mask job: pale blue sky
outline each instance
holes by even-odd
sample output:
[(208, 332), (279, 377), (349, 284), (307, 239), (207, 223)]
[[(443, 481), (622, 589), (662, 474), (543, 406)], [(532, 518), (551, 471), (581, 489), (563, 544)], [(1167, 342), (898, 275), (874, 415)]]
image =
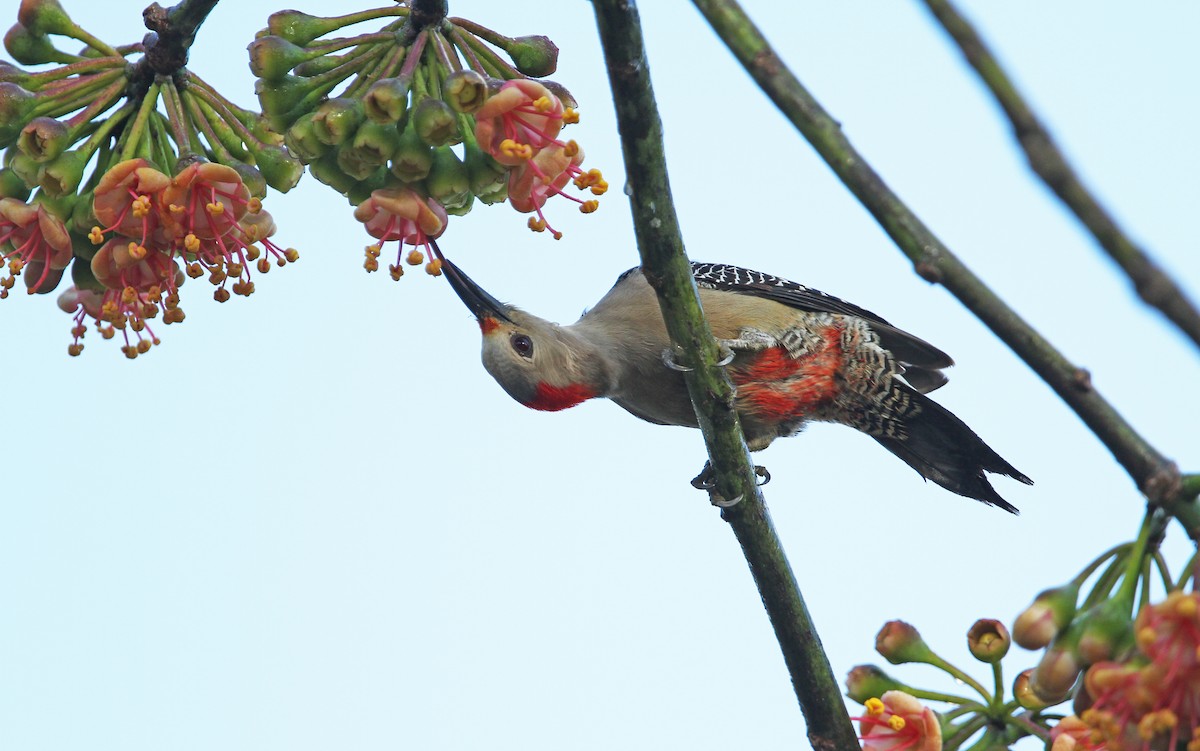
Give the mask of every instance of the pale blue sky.
[[(307, 177), (292, 194), (268, 199), (282, 242), (299, 247), (301, 262), (258, 281), (256, 295), (217, 306), (204, 284), (185, 287), (186, 323), (163, 330), (163, 346), (132, 364), (92, 334), (82, 358), (67, 358), (70, 322), (49, 297), (0, 301), (6, 433), (0, 514), (0, 748), (21, 751), (196, 749), (805, 749), (803, 723), (766, 617), (731, 532), (687, 481), (704, 461), (699, 432), (644, 424), (603, 401), (549, 415), (512, 402), (479, 366), (477, 327), (443, 281), (412, 273), (398, 283), (361, 271), (363, 235), (342, 199)], [(929, 485), (872, 441), (842, 427), (816, 426), (757, 457), (774, 473), (765, 493), (837, 675), (873, 658), (873, 636), (887, 618), (909, 619), (950, 659), (970, 667), (963, 634), (977, 616), (1011, 619), (1039, 589), (1067, 580), (1100, 550), (1133, 536), (1142, 511), (1137, 492), (1103, 447), (1027, 368), (943, 290), (921, 281), (859, 205), (755, 89), (685, 1), (643, 3), (650, 62), (665, 125), (676, 201), (692, 258), (735, 262), (812, 285), (868, 308), (950, 352), (959, 363), (937, 397), (1037, 484), (996, 483), (1023, 514), (1014, 518)], [(1081, 366), (1138, 430), (1186, 469), (1200, 469), (1197, 351), (1140, 305), (1091, 241), (1030, 174), (991, 101), (918, 2), (747, 3), (783, 56), (882, 175), (962, 259)], [(1200, 298), (1196, 129), (1199, 7), (1195, 3), (976, 2), (964, 4), (1093, 188), (1128, 229)], [(570, 322), (636, 260), (606, 79), (588, 3), (451, 1), (451, 10), (511, 34), (546, 33), (562, 47), (558, 78), (582, 103), (573, 135), (616, 188), (590, 218), (559, 206), (562, 242), (530, 234), (508, 207), (485, 207), (453, 221), (440, 246), (492, 294), (550, 318)], [(275, 5), (222, 2), (200, 34), (191, 67), (247, 106), (254, 102), (243, 50)], [(77, 20), (110, 42), (140, 39), (142, 2), (64, 2)], [(895, 669), (905, 680), (938, 680), (933, 671)], [(1011, 676), (1036, 659), (1022, 652), (1009, 658)], [(1177, 566), (1187, 547), (1174, 532), (1168, 545)]]

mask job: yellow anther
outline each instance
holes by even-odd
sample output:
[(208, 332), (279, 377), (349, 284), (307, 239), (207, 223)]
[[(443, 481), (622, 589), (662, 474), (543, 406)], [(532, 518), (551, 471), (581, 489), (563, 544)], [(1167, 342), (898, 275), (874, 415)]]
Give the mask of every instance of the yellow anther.
[(888, 726), (894, 731), (900, 731), (906, 726), (906, 722), (903, 717), (896, 715), (892, 715), (887, 721)]
[(440, 276), (442, 273), (441, 267), (443, 262), (439, 259), (432, 259), (425, 265), (425, 272), (432, 276)]
[(186, 265), (186, 273), (191, 278), (198, 278), (204, 274), (204, 270), (199, 263), (194, 262)]
[(133, 331), (137, 332), (141, 332), (145, 327), (145, 323), (142, 319), (138, 318), (134, 318), (130, 323), (130, 327)]
[(79, 343), (75, 343), (68, 346), (68, 351), (69, 355), (74, 357), (80, 355), (83, 349), (84, 345)]
[(231, 262), (227, 264), (227, 274), (232, 277), (241, 277), (244, 270), (244, 264), (237, 262)]
[(208, 213), (213, 216), (218, 216), (223, 214), (225, 210), (225, 207), (223, 203), (219, 201), (214, 201), (206, 204), (205, 208)]
[(151, 285), (147, 291), (147, 300), (154, 302), (159, 302), (162, 295), (160, 285)]
[(251, 197), (247, 203), (247, 208), (250, 214), (258, 214), (262, 209), (262, 203), (260, 199), (256, 197)]
[(610, 185), (604, 180), (602, 179), (591, 186), (590, 190), (593, 195), (604, 195), (607, 191)]
[(1195, 616), (1197, 612), (1197, 603), (1195, 599), (1191, 597), (1185, 597), (1177, 601), (1175, 608), (1175, 613), (1183, 617), (1188, 618)]
[(410, 265), (414, 266), (422, 264), (424, 261), (424, 254), (418, 250), (414, 249), (405, 257), (405, 262)]
[(512, 139), (504, 139), (501, 143), (499, 149), (501, 154), (516, 159), (527, 160), (533, 157), (533, 150), (531, 146), (527, 144), (521, 144)]
[(126, 345), (121, 348), (121, 350), (125, 355), (129, 359), (135, 359), (138, 355), (138, 351), (134, 346), (130, 345)]
[(364, 261), (364, 269), (369, 273), (377, 271), (379, 267), (379, 262), (375, 258), (369, 257)]
[(265, 258), (258, 259), (257, 268), (260, 273), (264, 274), (268, 273), (271, 266), (269, 259)]
[(104, 243), (104, 236), (100, 226), (93, 226), (88, 234), (88, 238), (93, 244), (98, 245)]
[(145, 247), (135, 242), (132, 241), (127, 245), (129, 254), (135, 260), (142, 260), (147, 256), (148, 251)]
[(99, 328), (99, 331), (103, 339), (108, 340), (112, 339), (115, 335), (115, 329), (111, 326)]
[(135, 218), (144, 218), (149, 215), (151, 208), (151, 201), (148, 195), (140, 195), (132, 201), (131, 205), (132, 213)]
[(1151, 712), (1142, 717), (1137, 726), (1138, 734), (1143, 740), (1149, 741), (1158, 735), (1177, 726), (1178, 719), (1174, 712), (1168, 709), (1163, 709), (1156, 712)]
[(289, 248), (285, 250), (284, 256), (288, 262), (295, 262), (299, 259), (299, 254), (297, 250), (293, 248)]
[(599, 202), (595, 200), (589, 200), (581, 203), (580, 208), (581, 213), (588, 214), (595, 212), (598, 208)]
[(222, 303), (226, 302), (230, 298), (230, 294), (228, 290), (222, 287), (214, 291), (214, 298), (217, 302)]
[(256, 245), (248, 245), (246, 253), (247, 260), (254, 261), (260, 257), (261, 253), (261, 249)]
[(185, 213), (186, 210), (184, 206), (176, 205), (178, 204), (170, 204), (168, 207), (169, 212), (173, 214), (180, 214)]
[(868, 699), (864, 705), (868, 715), (875, 716), (882, 714), (885, 710), (885, 706), (881, 699), (872, 697)]
[(580, 148), (577, 142), (573, 140), (569, 140), (564, 147), (563, 152), (566, 157), (575, 157), (579, 152)]
[(552, 230), (552, 236), (554, 240), (561, 240), (564, 234), (560, 231)]
[(404, 269), (398, 264), (388, 266), (391, 277), (394, 281), (398, 281), (404, 274)]
[(1138, 630), (1136, 636), (1136, 641), (1140, 647), (1144, 648), (1153, 644), (1157, 637), (1157, 633), (1153, 627), (1149, 626), (1145, 626)]
[(535, 232), (544, 232), (547, 226), (545, 221), (536, 217), (530, 217), (527, 223), (528, 228)]
[(137, 292), (135, 288), (131, 286), (127, 286), (123, 288), (121, 295), (121, 300), (124, 305), (132, 305), (137, 299)]
[(578, 112), (574, 108), (568, 107), (564, 111), (561, 119), (566, 124), (577, 124), (580, 119)]
[(226, 280), (227, 276), (224, 272), (218, 268), (214, 268), (214, 270), (210, 273), (208, 281), (215, 285), (220, 285)]
[(201, 247), (201, 241), (194, 233), (188, 233), (184, 239), (184, 246), (187, 251), (194, 253), (198, 252)]
[(544, 95), (532, 102), (532, 106), (539, 112), (546, 112), (550, 110), (555, 106), (548, 96)]

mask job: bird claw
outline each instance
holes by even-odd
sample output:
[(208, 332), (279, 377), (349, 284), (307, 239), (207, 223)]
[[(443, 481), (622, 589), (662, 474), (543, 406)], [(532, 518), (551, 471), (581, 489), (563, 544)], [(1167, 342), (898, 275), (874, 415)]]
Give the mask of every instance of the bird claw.
[(716, 363), (717, 367), (723, 367), (729, 364), (734, 360), (736, 353), (733, 349), (723, 343), (719, 343), (719, 349), (722, 359)]
[(667, 348), (663, 350), (661, 357), (664, 363), (669, 369), (681, 372), (689, 372), (695, 370), (692, 367), (681, 365), (675, 361), (673, 352), (671, 348)]
[[(710, 461), (706, 462), (700, 473), (690, 481), (692, 486), (697, 489), (708, 491), (713, 505), (722, 508), (728, 508), (738, 504), (744, 499), (744, 493), (732, 499), (723, 499), (716, 489), (716, 477)], [(755, 474), (760, 480), (756, 482), (757, 486), (762, 486), (770, 482), (772, 476), (765, 466), (755, 465), (754, 470)]]
[(756, 483), (760, 487), (767, 484), (771, 481), (771, 475), (765, 466), (755, 465), (754, 469), (755, 475), (762, 480)]

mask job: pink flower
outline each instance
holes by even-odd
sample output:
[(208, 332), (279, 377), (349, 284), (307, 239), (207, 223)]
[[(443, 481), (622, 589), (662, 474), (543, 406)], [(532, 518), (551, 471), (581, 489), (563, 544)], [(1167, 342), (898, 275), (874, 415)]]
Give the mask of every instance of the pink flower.
[(0, 202), (0, 261), (6, 262), (9, 275), (0, 280), (0, 299), (6, 298), (15, 281), (15, 277), (24, 271), (29, 294), (51, 291), (62, 278), (64, 269), (70, 264), (73, 254), (71, 241), (65, 224), (39, 204), (27, 204), (14, 198), (2, 198)]
[(475, 134), (481, 148), (501, 164), (514, 167), (531, 158), (540, 150), (555, 143), (564, 123), (565, 110), (561, 101), (542, 84), (528, 79), (516, 79), (505, 82), (497, 93), (489, 97), (475, 114), (476, 124)]
[(100, 245), (104, 240), (104, 233), (113, 232), (136, 240), (145, 246), (164, 240), (156, 234), (161, 222), (161, 194), (170, 184), (170, 179), (144, 158), (125, 160), (109, 168), (101, 178), (94, 192), (93, 213), (102, 226), (94, 227), (89, 235), (93, 244)]
[(863, 751), (941, 751), (942, 741), (940, 724), (935, 713), (909, 694), (895, 689), (884, 693), (880, 698), (869, 699), (865, 704), (867, 715), (855, 719), (859, 721)]
[[(354, 217), (365, 225), (368, 233), (380, 241), (367, 247), (364, 267), (370, 272), (378, 269), (378, 259), (383, 243), (396, 241), (400, 243), (396, 264), (389, 267), (393, 279), (398, 279), (403, 273), (401, 258), (405, 244), (428, 250), (431, 242), (444, 232), (448, 217), (446, 211), (437, 201), (423, 196), (410, 188), (398, 189), (380, 189), (373, 192), (370, 197), (355, 209)], [(408, 262), (414, 266), (424, 260), (421, 251), (415, 249), (408, 255)], [(436, 276), (437, 267), (429, 271)]]

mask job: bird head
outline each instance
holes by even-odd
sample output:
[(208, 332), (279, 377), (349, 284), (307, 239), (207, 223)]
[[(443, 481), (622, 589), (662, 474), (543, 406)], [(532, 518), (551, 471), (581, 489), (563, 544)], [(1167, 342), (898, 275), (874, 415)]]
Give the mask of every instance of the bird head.
[(525, 406), (535, 409), (553, 411), (564, 409), (605, 393), (608, 389), (608, 370), (596, 348), (569, 327), (563, 327), (501, 302), (485, 291), (450, 261), (443, 259), (443, 271), (452, 288), (476, 318), (482, 334), (482, 360), (485, 368), (510, 396)]

